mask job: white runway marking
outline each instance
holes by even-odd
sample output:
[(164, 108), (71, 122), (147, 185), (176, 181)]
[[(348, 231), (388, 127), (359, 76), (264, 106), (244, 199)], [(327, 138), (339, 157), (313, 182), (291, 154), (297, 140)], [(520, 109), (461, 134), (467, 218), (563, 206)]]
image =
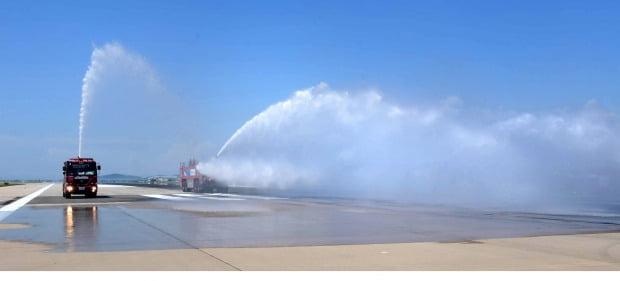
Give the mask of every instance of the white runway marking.
[(135, 186), (125, 185), (120, 185), (104, 184), (98, 184), (98, 187), (113, 188), (122, 188), (133, 187)]
[(191, 194), (184, 193), (182, 194), (173, 194), (176, 196), (180, 196), (187, 197), (204, 199), (219, 200), (225, 201), (228, 200), (232, 201), (237, 200), (237, 201), (241, 200), (245, 200), (243, 199), (233, 198), (229, 198), (228, 199), (227, 194), (212, 193), (196, 194), (189, 193)]
[(284, 200), (288, 198), (274, 197), (262, 196), (254, 195), (250, 195), (230, 194), (218, 194), (216, 195), (222, 196), (233, 197), (249, 199), (271, 200)]
[(171, 200), (190, 200), (186, 198), (185, 198), (170, 196), (158, 194), (150, 194), (148, 195), (144, 195), (142, 196), (148, 197), (160, 199)]
[(172, 194), (175, 196), (192, 197), (199, 197), (202, 195), (198, 194), (190, 194), (184, 193), (182, 194)]
[(8, 205), (1, 208), (0, 211), (0, 222), (17, 210), (42, 193), (55, 184), (49, 184), (49, 185), (42, 188), (32, 193), (27, 196), (20, 199)]
[(242, 201), (246, 199), (238, 198), (230, 198), (224, 197), (206, 196), (202, 196), (197, 198), (213, 200), (230, 201)]
[[(205, 198), (210, 199), (215, 198), (219, 198), (222, 200), (233, 200), (247, 199), (268, 200), (285, 200), (288, 198), (277, 197), (273, 197), (253, 195), (230, 194), (224, 193), (205, 193), (201, 194), (189, 193), (183, 193), (181, 194), (172, 194), (175, 196), (189, 197), (196, 198)], [(214, 199), (217, 200), (219, 199)]]
[(228, 198), (227, 195), (229, 194), (209, 193), (196, 194), (194, 193), (185, 193), (181, 194), (174, 194), (175, 196), (179, 196), (195, 198), (203, 199), (220, 200), (224, 201), (228, 200), (233, 201), (237, 200), (237, 201), (241, 200), (245, 200), (246, 199), (236, 198)]
[(226, 201), (240, 201), (252, 199), (259, 200), (284, 200), (288, 198), (273, 197), (250, 195), (229, 194), (223, 193), (202, 193), (198, 194), (194, 193), (180, 193), (176, 194), (163, 195), (159, 194), (143, 195), (143, 196), (161, 199), (170, 200), (190, 200), (190, 198), (195, 199), (204, 199)]

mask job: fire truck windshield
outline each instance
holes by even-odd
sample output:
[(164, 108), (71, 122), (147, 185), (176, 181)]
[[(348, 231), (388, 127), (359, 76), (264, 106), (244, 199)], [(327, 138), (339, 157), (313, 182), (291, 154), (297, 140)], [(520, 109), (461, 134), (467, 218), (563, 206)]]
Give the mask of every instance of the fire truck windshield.
[(68, 163), (66, 173), (71, 176), (84, 175), (95, 175), (97, 174), (96, 165), (95, 163)]

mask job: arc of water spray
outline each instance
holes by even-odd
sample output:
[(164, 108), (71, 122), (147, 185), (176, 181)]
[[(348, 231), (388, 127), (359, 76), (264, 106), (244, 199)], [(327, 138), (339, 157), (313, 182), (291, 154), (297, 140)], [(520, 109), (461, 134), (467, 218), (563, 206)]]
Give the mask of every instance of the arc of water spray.
[[(270, 112), (268, 111), (279, 107), (283, 107), (287, 104), (286, 100), (285, 102), (280, 102), (273, 105), (268, 108), (264, 111), (256, 115), (251, 119), (246, 122), (237, 130), (235, 132), (224, 144), (217, 153), (216, 158), (219, 158), (220, 156), (234, 140), (246, 130), (246, 128), (252, 126), (252, 124), (257, 123), (262, 118), (264, 118), (265, 112)], [(312, 92), (316, 90), (325, 90), (329, 88), (328, 84), (324, 82), (320, 82), (318, 85), (305, 89), (296, 92), (295, 95), (297, 96), (310, 97)]]
[(82, 155), (83, 135), (83, 129), (85, 124), (86, 114), (86, 109), (89, 102), (90, 96), (90, 88), (88, 82), (89, 74), (91, 73), (92, 63), (83, 79), (82, 92), (82, 96), (80, 109), (79, 120), (79, 132), (78, 157)]
[(87, 114), (87, 109), (90, 102), (91, 97), (92, 93), (92, 87), (91, 83), (95, 80), (95, 75), (98, 63), (97, 64), (96, 55), (97, 49), (96, 47), (91, 56), (91, 63), (88, 68), (82, 81), (83, 83), (82, 85), (81, 102), (79, 118), (79, 129), (78, 152), (78, 157), (82, 155), (83, 143), (83, 132)]
[(256, 121), (261, 115), (259, 112), (259, 114), (255, 116), (238, 129), (225, 143), (220, 149), (217, 154), (215, 158), (219, 158), (221, 154), (225, 151), (231, 142), (235, 140), (238, 136), (239, 135), (243, 133), (246, 129), (246, 128)]
[[(229, 144), (230, 143), (236, 138), (236, 136), (240, 134), (244, 127), (245, 129), (246, 125), (244, 125), (233, 134), (220, 149), (217, 154), (215, 158), (219, 158), (221, 154), (225, 151)], [(247, 121), (246, 124), (248, 123)]]
[(108, 43), (101, 47), (93, 46), (93, 50), (91, 56), (90, 64), (82, 80), (82, 86), (81, 101), (79, 119), (79, 129), (78, 152), (78, 156), (82, 156), (83, 146), (83, 134), (89, 108), (95, 87), (95, 84), (105, 67), (105, 58), (111, 54), (119, 53), (122, 49), (122, 46), (117, 43)]

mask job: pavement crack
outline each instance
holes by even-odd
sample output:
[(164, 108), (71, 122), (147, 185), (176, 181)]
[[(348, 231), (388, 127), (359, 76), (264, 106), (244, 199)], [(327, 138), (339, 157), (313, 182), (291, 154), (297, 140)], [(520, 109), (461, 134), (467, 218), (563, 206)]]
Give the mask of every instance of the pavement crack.
[(238, 271), (242, 271), (243, 270), (226, 261), (220, 258), (219, 258), (203, 249), (188, 242), (154, 225), (132, 214), (123, 206), (117, 207), (124, 213), (128, 216), (154, 229), (160, 232), (165, 234), (183, 244), (193, 249), (195, 249), (221, 262), (233, 268)]

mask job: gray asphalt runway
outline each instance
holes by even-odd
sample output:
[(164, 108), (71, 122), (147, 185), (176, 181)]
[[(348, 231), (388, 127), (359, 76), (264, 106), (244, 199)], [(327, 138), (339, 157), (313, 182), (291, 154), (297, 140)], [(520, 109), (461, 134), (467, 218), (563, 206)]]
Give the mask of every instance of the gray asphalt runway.
[(51, 244), (56, 252), (151, 250), (168, 249), (329, 245), (366, 244), (439, 241), (468, 243), (480, 239), (613, 231), (620, 230), (620, 217), (574, 216), (525, 213), (503, 213), (425, 205), (379, 201), (318, 198), (293, 198), (224, 194), (192, 194), (170, 189), (124, 186), (101, 185), (98, 198), (85, 198), (79, 195), (69, 199), (62, 198), (60, 185), (56, 184), (2, 221), (5, 224), (26, 224), (32, 227), (0, 230), (0, 239)]

